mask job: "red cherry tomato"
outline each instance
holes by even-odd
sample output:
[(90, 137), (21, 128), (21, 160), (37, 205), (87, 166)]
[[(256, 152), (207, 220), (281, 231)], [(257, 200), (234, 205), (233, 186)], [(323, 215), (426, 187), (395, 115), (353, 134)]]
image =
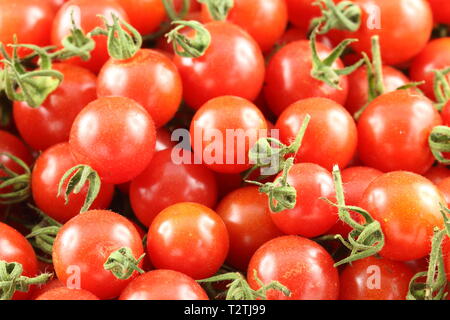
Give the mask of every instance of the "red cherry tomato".
[[(265, 98), (270, 108), (276, 115), (280, 115), (287, 107), (299, 100), (314, 97), (322, 97), (331, 99), (343, 105), (346, 101), (348, 90), (348, 81), (346, 76), (341, 76), (340, 86), (342, 90), (335, 89), (321, 81), (311, 77), (312, 57), (309, 41), (303, 40), (290, 43), (279, 50), (271, 59), (268, 65), (266, 75), (266, 83), (264, 89)], [(330, 49), (321, 43), (317, 43), (317, 50), (320, 58), (324, 59), (331, 53)], [(333, 66), (338, 69), (344, 68), (342, 63), (339, 58)]]
[(157, 127), (161, 127), (173, 118), (180, 104), (182, 97), (182, 86), (181, 79), (175, 66), (171, 60), (164, 55), (156, 51), (147, 49), (140, 49), (135, 56), (127, 60), (120, 60), (110, 59), (103, 67), (99, 75), (98, 97), (111, 96), (124, 96), (135, 100), (143, 106), (149, 113), (152, 117)]
[[(0, 260), (5, 261), (10, 263), (14, 262), (22, 264), (23, 270), (22, 276), (35, 277), (38, 271), (38, 265), (36, 255), (31, 245), (18, 231), (3, 223), (0, 223)], [(14, 293), (13, 300), (24, 300), (30, 297), (33, 288), (30, 288), (29, 292), (21, 292), (17, 291)]]
[(140, 105), (133, 100), (122, 97), (104, 97), (92, 102), (83, 109), (74, 121), (70, 135), (70, 146), (76, 160), (80, 163), (89, 165), (98, 172), (101, 178), (107, 183), (123, 183), (131, 180), (141, 173), (149, 164), (153, 156), (156, 138), (156, 132), (152, 118)]
[(235, 95), (252, 101), (256, 99), (263, 85), (265, 68), (263, 55), (256, 42), (244, 31), (236, 25), (225, 22), (211, 22), (204, 25), (211, 35), (211, 44), (205, 54), (199, 58), (187, 58), (176, 55), (174, 61), (178, 68), (183, 81), (184, 93), (184, 100), (190, 107), (197, 109), (209, 100), (216, 97), (227, 95)]
[(359, 143), (358, 148), (360, 158), (366, 165), (385, 172), (400, 170), (405, 170), (421, 174), (425, 173), (433, 165), (434, 159), (428, 144), (428, 137), (434, 127), (442, 123), (440, 116), (430, 100), (413, 90), (399, 90), (380, 96), (371, 102), (360, 118), (358, 124)]
[(149, 34), (157, 30), (160, 25), (166, 18), (166, 12), (162, 0), (116, 0), (123, 8), (126, 12), (130, 20), (131, 25), (139, 31), (143, 35)]
[[(130, 189), (130, 201), (137, 218), (148, 228), (157, 214), (166, 208), (174, 204), (182, 202), (195, 202), (211, 208), (215, 205), (217, 198), (217, 183), (212, 172), (202, 165), (194, 163), (194, 159), (190, 151), (178, 149), (169, 149), (156, 153), (146, 170), (140, 175), (132, 181)], [(172, 153), (184, 152), (191, 161), (188, 163), (174, 163)]]
[(119, 300), (209, 300), (209, 299), (206, 293), (196, 281), (190, 277), (182, 273), (170, 270), (155, 270), (142, 275), (137, 278), (128, 285), (122, 293)]
[(230, 246), (227, 261), (230, 265), (239, 269), (239, 270), (246, 271), (250, 260), (257, 249), (266, 242), (284, 234), (276, 227), (271, 218), (271, 214), (268, 205), (268, 199), (266, 195), (259, 192), (257, 187), (244, 187), (236, 190), (227, 195), (219, 204), (216, 210), (225, 223), (230, 237)]
[(288, 288), (291, 292), (291, 296), (287, 297), (282, 293), (278, 291), (269, 290), (266, 297), (270, 300), (337, 300), (339, 292), (339, 278), (337, 269), (333, 266), (334, 262), (331, 256), (327, 253), (323, 247), (308, 239), (296, 236), (284, 236), (270, 241), (259, 248), (251, 259), (248, 269), (247, 275), (250, 286), (255, 290), (261, 287), (254, 277), (254, 270), (256, 270), (259, 279), (265, 284), (275, 281), (279, 282)]
[(301, 29), (305, 31), (308, 31), (312, 19), (321, 16), (320, 6), (314, 5), (315, 0), (286, 0), (287, 5), (289, 14), (289, 20), (292, 24)]
[(275, 126), (279, 131), (281, 141), (286, 144), (292, 143), (295, 139), (301, 127), (305, 117), (309, 114), (311, 119), (305, 134), (302, 145), (296, 157), (296, 162), (309, 162), (318, 164), (328, 170), (332, 170), (333, 165), (338, 164), (341, 168), (345, 168), (354, 157), (357, 145), (357, 132), (355, 122), (347, 110), (337, 103), (331, 100), (323, 98), (312, 98), (301, 100), (288, 107), (280, 116)]
[(60, 287), (48, 291), (38, 296), (35, 300), (100, 300), (96, 296), (88, 291), (81, 289), (71, 289), (64, 287)]
[(152, 264), (158, 269), (168, 269), (181, 272), (197, 280), (207, 278), (215, 274), (222, 265), (227, 255), (229, 247), (229, 239), (227, 230), (225, 225), (221, 218), (212, 210), (202, 205), (194, 203), (178, 203), (163, 210), (154, 220), (150, 227), (147, 239), (147, 248)]
[[(235, 0), (233, 8), (230, 11), (226, 20), (239, 26), (249, 33), (257, 42), (263, 52), (270, 50), (277, 41), (282, 35), (286, 27), (288, 21), (286, 4), (284, 0)], [(206, 4), (202, 5), (202, 15), (203, 21), (208, 22), (213, 20)]]
[(436, 185), (437, 185), (443, 180), (449, 177), (450, 177), (450, 171), (447, 167), (439, 165), (434, 167), (433, 167), (424, 174), (424, 178), (425, 177), (431, 181)]
[[(72, 27), (72, 22), (71, 18), (72, 12), (76, 24), (86, 33), (90, 32), (97, 27), (104, 27), (104, 22), (99, 15), (103, 16), (107, 19), (108, 23), (112, 23), (112, 13), (123, 20), (128, 21), (128, 18), (123, 8), (114, 0), (70, 0), (63, 5), (58, 12), (53, 22), (53, 27), (51, 35), (53, 45), (60, 46), (63, 39), (71, 33)], [(107, 37), (102, 35), (92, 37), (94, 38), (96, 46), (91, 53), (91, 59), (87, 61), (83, 61), (79, 58), (68, 59), (67, 62), (77, 64), (85, 67), (97, 74), (102, 66), (109, 58), (107, 47)], [(49, 28), (45, 31), (48, 35)]]
[(398, 171), (385, 174), (374, 180), (366, 190), (361, 201), (360, 206), (368, 211), (374, 219), (379, 221), (385, 237), (385, 244), (380, 253), (383, 257), (393, 260), (404, 261), (419, 259), (429, 254), (434, 227), (443, 228), (443, 219), (440, 209), (440, 204), (445, 204), (445, 200), (436, 186), (425, 178), (413, 173), (402, 171)]
[(393, 261), (383, 258), (370, 257), (353, 262), (351, 265), (347, 265), (340, 276), (340, 300), (405, 300), (409, 289), (409, 283), (414, 274), (406, 265), (400, 262)]
[(239, 173), (244, 171), (252, 166), (249, 162), (248, 155), (249, 150), (259, 138), (267, 135), (267, 123), (265, 117), (257, 107), (249, 101), (235, 96), (224, 96), (210, 100), (197, 111), (193, 119), (190, 127), (191, 143), (196, 156), (200, 159), (212, 170), (223, 173)]
[[(26, 102), (16, 101), (14, 104), (14, 121), (22, 137), (30, 146), (36, 150), (44, 150), (58, 143), (64, 142), (68, 140), (72, 124), (79, 112), (89, 103), (97, 98), (96, 91), (96, 86), (97, 79), (89, 70), (76, 66), (68, 64), (57, 63), (51, 67), (64, 75), (64, 80), (60, 86), (44, 101), (43, 105), (37, 108), (30, 107)], [(39, 135), (35, 134), (39, 131)]]
[(435, 23), (450, 24), (450, 6), (449, 6), (447, 1), (445, 0), (428, 0), (428, 1), (431, 6)]
[[(48, 215), (59, 222), (64, 223), (77, 215), (82, 207), (87, 194), (88, 187), (87, 185), (77, 194), (70, 193), (69, 197), (69, 201), (66, 205), (64, 196), (58, 197), (58, 186), (61, 179), (66, 172), (73, 167), (78, 164), (73, 157), (68, 143), (64, 143), (53, 146), (40, 155), (36, 162), (32, 175), (32, 190), (33, 198), (39, 208)], [(91, 209), (106, 209), (111, 202), (114, 191), (114, 186), (110, 184), (102, 183), (100, 191), (97, 197), (91, 207)]]
[[(64, 283), (68, 283), (72, 280), (80, 285), (81, 289), (87, 290), (101, 299), (111, 299), (118, 296), (123, 290), (138, 274), (135, 272), (129, 280), (120, 280), (115, 277), (112, 272), (104, 269), (104, 264), (111, 253), (121, 248), (125, 247), (130, 249), (136, 260), (144, 253), (141, 237), (131, 222), (118, 214), (109, 211), (93, 210), (74, 217), (61, 228), (55, 240), (53, 247), (53, 260), (57, 276)], [(142, 267), (142, 261), (139, 266)]]

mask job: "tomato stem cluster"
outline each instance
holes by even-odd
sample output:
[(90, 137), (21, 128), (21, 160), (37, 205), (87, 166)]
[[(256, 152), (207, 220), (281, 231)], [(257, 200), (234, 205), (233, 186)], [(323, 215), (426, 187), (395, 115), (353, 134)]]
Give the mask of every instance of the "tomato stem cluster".
[[(211, 41), (211, 36), (209, 32), (202, 24), (197, 21), (186, 21), (181, 20), (177, 21), (173, 21), (172, 24), (177, 25), (173, 30), (166, 34), (169, 43), (173, 43), (174, 50), (179, 56), (191, 58), (197, 58), (203, 56), (210, 45)], [(195, 36), (191, 38), (186, 36), (179, 31), (186, 27), (191, 28), (195, 30)], [(180, 47), (184, 50), (180, 50), (179, 46)]]
[(230, 10), (233, 8), (234, 4), (234, 0), (197, 0), (201, 3), (206, 4), (209, 12), (214, 20), (218, 21), (222, 21), (226, 20)]
[(336, 5), (332, 0), (318, 0), (313, 4), (320, 7), (322, 13), (321, 17), (316, 18), (311, 21), (310, 29), (312, 30), (318, 28), (318, 34), (323, 34), (327, 33), (332, 29), (352, 31), (353, 32), (359, 30), (361, 23), (361, 8), (357, 5), (350, 1), (344, 1), (340, 2)]
[(130, 278), (136, 270), (140, 274), (146, 273), (139, 266), (139, 265), (146, 255), (144, 254), (137, 259), (134, 257), (130, 248), (123, 247), (111, 253), (104, 265), (104, 269), (112, 272), (116, 278), (122, 280), (126, 280)]

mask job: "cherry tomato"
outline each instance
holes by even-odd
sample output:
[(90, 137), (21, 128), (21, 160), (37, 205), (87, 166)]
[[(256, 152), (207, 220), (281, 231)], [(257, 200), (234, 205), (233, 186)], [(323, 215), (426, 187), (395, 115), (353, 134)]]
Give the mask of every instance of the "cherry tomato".
[(157, 30), (160, 25), (166, 18), (166, 12), (162, 0), (116, 0), (123, 8), (127, 14), (130, 20), (131, 25), (139, 31), (143, 35), (149, 34)]
[(426, 178), (410, 172), (398, 171), (384, 174), (373, 181), (366, 190), (361, 201), (360, 206), (368, 211), (374, 219), (380, 222), (385, 238), (385, 244), (380, 253), (383, 257), (393, 260), (404, 261), (419, 259), (429, 254), (431, 247), (431, 240), (435, 226), (442, 229), (443, 219), (440, 209), (440, 204), (445, 204), (445, 200), (436, 186)]
[(354, 157), (357, 145), (357, 132), (355, 122), (347, 110), (337, 103), (331, 100), (323, 98), (312, 98), (301, 100), (288, 107), (280, 116), (275, 126), (279, 131), (281, 141), (286, 144), (292, 143), (295, 139), (301, 127), (305, 117), (309, 114), (311, 119), (307, 129), (300, 149), (296, 157), (296, 162), (309, 162), (318, 164), (328, 170), (332, 170), (333, 165), (338, 164), (340, 168), (345, 168)]
[(256, 143), (258, 139), (267, 135), (267, 123), (265, 117), (257, 107), (249, 101), (235, 96), (224, 96), (210, 100), (197, 111), (191, 123), (190, 130), (191, 140), (192, 146), (196, 156), (200, 159), (213, 171), (224, 173), (239, 173), (244, 171), (252, 166), (249, 162), (248, 153), (251, 147)]
[[(58, 198), (58, 186), (61, 179), (66, 172), (73, 167), (78, 164), (73, 157), (68, 143), (61, 143), (50, 148), (40, 155), (36, 162), (32, 175), (32, 192), (34, 200), (39, 208), (48, 215), (54, 219), (62, 223), (66, 222), (78, 214), (82, 207), (87, 194), (88, 185), (84, 186), (82, 190), (77, 194), (71, 193), (69, 196), (69, 201), (66, 205), (63, 194)], [(91, 207), (91, 209), (106, 209), (111, 202), (114, 191), (114, 186), (110, 184), (102, 183), (100, 191), (97, 197)]]
[(170, 270), (155, 270), (142, 275), (131, 282), (125, 289), (120, 296), (120, 300), (209, 300), (209, 299), (206, 293), (196, 281), (190, 277), (182, 273)]
[[(36, 255), (31, 245), (18, 231), (7, 225), (0, 222), (0, 260), (5, 261), (10, 263), (14, 262), (22, 264), (23, 270), (22, 276), (35, 277), (38, 271), (38, 265)], [(13, 300), (24, 300), (30, 297), (33, 288), (30, 288), (29, 292), (21, 292), (17, 291), (14, 293)]]
[(257, 187), (245, 187), (236, 190), (227, 195), (219, 204), (216, 210), (225, 223), (230, 237), (230, 246), (227, 261), (230, 265), (246, 272), (250, 259), (258, 248), (266, 242), (284, 234), (276, 227), (271, 218), (271, 214), (268, 205), (268, 199), (266, 195), (259, 192)]
[(360, 118), (358, 124), (359, 143), (358, 148), (360, 158), (366, 165), (385, 172), (400, 170), (405, 170), (421, 174), (425, 173), (432, 166), (434, 159), (428, 144), (428, 137), (434, 127), (442, 123), (440, 116), (430, 100), (413, 90), (400, 90), (382, 95), (371, 102)]
[(406, 265), (400, 262), (393, 261), (383, 258), (370, 257), (353, 262), (346, 266), (340, 277), (340, 300), (405, 300), (409, 289), (409, 283), (414, 274)]
[(449, 177), (450, 177), (450, 171), (447, 167), (439, 165), (434, 167), (433, 167), (424, 174), (424, 178), (425, 177), (431, 181), (436, 185), (437, 185), (443, 180)]
[(308, 32), (312, 19), (321, 16), (320, 6), (314, 5), (315, 0), (286, 0), (287, 5), (289, 14), (289, 20), (292, 24), (301, 29)]
[[(286, 27), (288, 21), (286, 4), (284, 0), (235, 0), (233, 8), (230, 11), (226, 20), (239, 26), (249, 33), (257, 42), (263, 52), (270, 50), (275, 43), (282, 35)], [(208, 22), (213, 20), (206, 4), (202, 5), (202, 15), (203, 21)]]
[(445, 205), (450, 206), (450, 178), (445, 178), (437, 184), (438, 189), (441, 191), (446, 201)]
[[(174, 204), (182, 202), (195, 202), (211, 208), (215, 205), (217, 198), (217, 183), (212, 172), (204, 166), (200, 164), (195, 164), (194, 159), (190, 151), (178, 149), (169, 149), (156, 153), (146, 170), (140, 175), (132, 181), (130, 189), (130, 199), (133, 210), (139, 220), (147, 227), (151, 224), (156, 215), (164, 209)], [(173, 153), (179, 153), (181, 152), (185, 153), (190, 161), (187, 163), (176, 163), (173, 159)]]
[[(58, 143), (64, 142), (68, 140), (72, 124), (79, 112), (89, 103), (97, 98), (96, 91), (96, 86), (97, 79), (89, 70), (76, 66), (68, 64), (56, 63), (51, 67), (64, 75), (64, 80), (60, 86), (44, 101), (43, 105), (37, 108), (30, 107), (26, 102), (16, 101), (13, 110), (15, 124), (24, 140), (35, 150), (44, 150)], [(39, 135), (35, 134), (39, 131)]]
[(103, 97), (90, 103), (79, 113), (72, 126), (69, 143), (76, 160), (80, 163), (89, 165), (98, 172), (101, 178), (107, 183), (123, 183), (131, 180), (141, 173), (149, 164), (153, 156), (156, 138), (156, 132), (152, 118), (140, 105), (133, 100), (123, 97)]
[(209, 100), (216, 97), (227, 95), (235, 95), (252, 101), (256, 99), (263, 85), (265, 68), (263, 55), (256, 42), (244, 31), (239, 27), (233, 24), (225, 22), (211, 22), (204, 25), (211, 35), (211, 43), (205, 54), (199, 58), (190, 58), (175, 56), (174, 61), (178, 68), (183, 81), (184, 93), (184, 100), (190, 107), (197, 109)]
[[(58, 278), (64, 283), (68, 283), (72, 280), (79, 283), (81, 289), (87, 290), (101, 299), (111, 299), (118, 296), (123, 290), (138, 274), (135, 271), (129, 280), (120, 280), (115, 277), (112, 272), (104, 269), (104, 264), (111, 253), (121, 248), (125, 247), (130, 249), (136, 260), (144, 253), (141, 237), (131, 222), (118, 214), (109, 211), (93, 210), (74, 217), (61, 228), (55, 240), (53, 247), (53, 261)], [(138, 265), (142, 267), (142, 262)]]
[(60, 287), (48, 291), (38, 296), (35, 300), (100, 300), (96, 296), (88, 291), (81, 289), (71, 289), (64, 287)]
[[(346, 100), (348, 92), (348, 81), (346, 76), (342, 76), (339, 84), (342, 90), (335, 89), (321, 81), (311, 77), (312, 57), (309, 41), (301, 40), (288, 44), (279, 50), (271, 59), (268, 65), (266, 75), (266, 83), (264, 89), (265, 98), (271, 110), (278, 116), (288, 107), (299, 100), (314, 97), (319, 97), (328, 98), (337, 102), (343, 105)], [(317, 43), (317, 48), (318, 54), (321, 59), (325, 59), (330, 53), (330, 49), (321, 43)], [(342, 63), (339, 58), (333, 66), (338, 69), (344, 68)]]
[(450, 24), (450, 7), (448, 6), (448, 2), (445, 0), (428, 0), (428, 1), (431, 6), (435, 23)]
[[(111, 25), (112, 19), (111, 15), (113, 14), (123, 20), (128, 21), (128, 18), (123, 8), (114, 0), (70, 0), (63, 5), (58, 12), (53, 22), (51, 37), (53, 45), (60, 46), (63, 39), (71, 33), (72, 27), (72, 21), (71, 16), (73, 11), (73, 17), (78, 27), (81, 27), (86, 34), (97, 27), (104, 27), (105, 25), (100, 15), (104, 16)], [(87, 61), (83, 61), (79, 58), (74, 58), (67, 60), (67, 62), (77, 64), (85, 67), (97, 74), (102, 66), (109, 58), (107, 47), (107, 37), (102, 35), (92, 37), (95, 41), (95, 48), (91, 53), (91, 58)], [(48, 35), (48, 28), (46, 32)]]
[(254, 273), (255, 269), (259, 278), (265, 285), (275, 280), (287, 287), (291, 292), (291, 296), (287, 297), (279, 291), (269, 290), (266, 297), (270, 300), (337, 300), (339, 292), (339, 278), (337, 269), (333, 266), (334, 262), (332, 258), (323, 247), (308, 239), (296, 236), (284, 236), (272, 240), (266, 243), (258, 249), (251, 259), (248, 269), (247, 275), (250, 286), (254, 289), (260, 288), (260, 284), (255, 280)]
[(167, 208), (160, 213), (153, 221), (148, 233), (147, 242), (147, 250), (153, 265), (158, 269), (168, 269), (181, 272), (197, 280), (207, 278), (215, 274), (223, 264), (227, 255), (229, 247), (229, 236), (225, 225), (221, 218), (212, 210), (200, 204), (192, 203), (178, 203)]
[(412, 81), (426, 81), (426, 83), (418, 87), (432, 100), (435, 100), (434, 87), (434, 81), (435, 75), (433, 70), (440, 70), (450, 66), (450, 59), (449, 55), (450, 49), (450, 37), (431, 40), (425, 47), (414, 59), (410, 68), (410, 73)]
[(154, 50), (144, 49), (140, 49), (135, 56), (127, 60), (120, 60), (110, 59), (103, 67), (99, 75), (98, 97), (111, 96), (124, 96), (135, 100), (143, 106), (149, 113), (152, 117), (157, 127), (161, 127), (173, 118), (180, 104), (182, 97), (182, 85), (180, 77), (176, 67), (171, 60), (164, 55)]

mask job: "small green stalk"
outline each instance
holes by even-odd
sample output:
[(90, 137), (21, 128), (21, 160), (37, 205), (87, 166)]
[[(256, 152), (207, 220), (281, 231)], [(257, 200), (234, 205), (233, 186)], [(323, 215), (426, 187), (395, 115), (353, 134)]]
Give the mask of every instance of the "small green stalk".
[(442, 111), (442, 110), (450, 99), (450, 85), (447, 78), (450, 72), (450, 67), (439, 70), (433, 70), (435, 75), (434, 80), (434, 91), (436, 99), (435, 105), (438, 111)]
[(445, 165), (450, 165), (450, 159), (446, 159), (443, 153), (450, 152), (450, 127), (444, 126), (435, 126), (429, 136), (429, 140), (428, 140), (431, 151), (437, 161)]
[(136, 260), (129, 248), (123, 247), (111, 253), (104, 265), (104, 269), (112, 272), (116, 278), (122, 280), (126, 280), (130, 278), (136, 270), (140, 274), (146, 273), (138, 266), (146, 255), (144, 254)]
[(320, 7), (323, 16), (313, 19), (310, 26), (310, 30), (318, 29), (318, 34), (327, 34), (331, 29), (344, 30), (355, 32), (360, 28), (361, 22), (361, 8), (351, 1), (341, 1), (336, 5), (333, 0), (319, 0), (313, 3), (313, 4)]
[[(208, 30), (200, 23), (196, 21), (173, 21), (172, 24), (177, 25), (173, 30), (166, 34), (169, 43), (173, 43), (173, 46), (175, 53), (182, 57), (194, 58), (198, 58), (204, 55), (209, 47), (211, 42), (211, 36)], [(195, 36), (192, 38), (186, 36), (179, 31), (186, 27), (193, 28), (196, 32)], [(179, 46), (180, 47), (184, 50), (180, 50)]]
[(0, 163), (0, 171), (7, 175), (0, 177), (0, 190), (6, 190), (12, 188), (11, 192), (10, 190), (0, 193), (0, 204), (6, 205), (18, 203), (22, 202), (28, 199), (31, 193), (30, 183), (31, 181), (31, 169), (22, 160), (15, 156), (11, 154), (7, 153), (0, 153), (0, 156), (5, 156), (9, 158), (17, 164), (24, 170), (24, 174), (19, 174), (11, 170), (3, 164)]
[(190, 0), (183, 0), (182, 3), (182, 7), (180, 11), (178, 12), (177, 13), (173, 5), (173, 0), (162, 0), (165, 10), (167, 14), (171, 21), (183, 20), (189, 12), (190, 6)]
[(214, 20), (218, 21), (222, 21), (226, 20), (229, 13), (232, 8), (233, 8), (234, 4), (234, 0), (198, 0), (198, 2), (202, 3), (207, 5), (208, 10)]

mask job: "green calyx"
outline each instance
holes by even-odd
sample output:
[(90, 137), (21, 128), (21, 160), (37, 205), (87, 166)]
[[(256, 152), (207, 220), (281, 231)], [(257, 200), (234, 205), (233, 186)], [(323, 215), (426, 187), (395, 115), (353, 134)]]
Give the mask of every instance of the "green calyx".
[(139, 259), (135, 259), (130, 249), (125, 247), (117, 250), (111, 253), (104, 265), (104, 269), (112, 272), (116, 278), (122, 280), (126, 280), (130, 278), (136, 270), (140, 274), (146, 273), (138, 266), (146, 255), (144, 253)]
[(36, 277), (32, 278), (27, 277), (22, 275), (23, 273), (23, 266), (19, 263), (15, 262), (11, 263), (4, 261), (0, 261), (0, 300), (11, 300), (13, 296), (16, 291), (24, 292), (28, 292), (31, 285), (36, 285), (46, 283), (52, 276), (52, 274), (42, 274)]
[(447, 79), (447, 77), (450, 72), (450, 67), (440, 70), (433, 70), (435, 75), (434, 80), (434, 91), (436, 99), (435, 105), (438, 111), (440, 111), (443, 109), (450, 99), (450, 85)]
[(335, 4), (333, 0), (319, 0), (313, 3), (313, 4), (320, 7), (322, 13), (321, 17), (316, 18), (311, 21), (310, 30), (317, 29), (318, 34), (327, 34), (331, 29), (344, 30), (355, 32), (360, 28), (361, 22), (361, 8), (351, 1), (342, 1), (337, 4)]
[[(200, 23), (196, 21), (173, 21), (172, 24), (177, 25), (173, 30), (166, 34), (169, 43), (173, 43), (174, 52), (178, 55), (182, 57), (193, 58), (198, 58), (204, 55), (206, 51), (209, 47), (211, 42), (211, 36), (208, 30)], [(186, 36), (179, 31), (186, 27), (193, 28), (196, 32), (194, 37), (192, 38)], [(179, 47), (182, 47), (181, 51)]]
[(182, 7), (180, 11), (178, 12), (177, 13), (173, 5), (173, 0), (162, 0), (165, 10), (167, 14), (171, 21), (183, 20), (189, 12), (190, 8), (190, 1), (192, 0), (183, 0), (182, 3)]
[[(84, 204), (80, 211), (80, 213), (88, 211), (100, 191), (101, 185), (101, 180), (97, 172), (87, 165), (77, 165), (66, 172), (61, 179), (58, 188), (58, 198), (64, 192), (64, 194), (66, 205), (69, 201), (69, 196), (71, 193), (78, 194), (82, 189), (87, 182), (89, 182), (89, 186)], [(64, 190), (64, 188), (66, 181), (68, 181), (66, 186)]]
[(207, 5), (208, 10), (214, 20), (218, 21), (222, 21), (226, 20), (230, 10), (233, 8), (234, 4), (234, 0), (198, 0), (198, 2), (202, 3)]
[(327, 84), (331, 87), (339, 90), (343, 90), (340, 86), (340, 76), (347, 75), (353, 72), (363, 64), (364, 60), (362, 59), (353, 65), (346, 67), (342, 69), (336, 69), (332, 66), (340, 57), (343, 53), (347, 46), (352, 43), (358, 40), (356, 39), (347, 39), (343, 41), (323, 60), (321, 60), (318, 54), (316, 46), (316, 29), (311, 33), (310, 44), (312, 55), (312, 65), (311, 76), (316, 79), (321, 81)]
[(265, 284), (258, 278), (256, 269), (253, 272), (255, 280), (256, 280), (260, 287), (258, 290), (252, 289), (242, 274), (238, 272), (233, 272), (220, 275), (214, 276), (210, 278), (202, 280), (198, 280), (197, 282), (202, 283), (211, 283), (225, 281), (231, 281), (231, 283), (227, 285), (227, 292), (225, 298), (227, 300), (267, 300), (267, 292), (270, 290), (280, 291), (282, 293), (288, 298), (291, 294), (289, 289), (277, 281), (273, 281), (268, 284)]
[(441, 163), (445, 165), (450, 165), (450, 159), (446, 159), (443, 153), (450, 152), (450, 127), (444, 126), (435, 126), (429, 136), (428, 140), (430, 149), (436, 160)]
[(0, 177), (0, 190), (6, 190), (0, 194), (0, 204), (6, 205), (18, 203), (22, 202), (28, 199), (31, 193), (30, 183), (31, 171), (27, 164), (17, 157), (11, 154), (7, 153), (0, 153), (0, 156), (5, 156), (9, 158), (17, 164), (24, 170), (24, 174), (19, 174), (11, 170), (3, 164), (0, 163), (0, 169), (5, 175)]

